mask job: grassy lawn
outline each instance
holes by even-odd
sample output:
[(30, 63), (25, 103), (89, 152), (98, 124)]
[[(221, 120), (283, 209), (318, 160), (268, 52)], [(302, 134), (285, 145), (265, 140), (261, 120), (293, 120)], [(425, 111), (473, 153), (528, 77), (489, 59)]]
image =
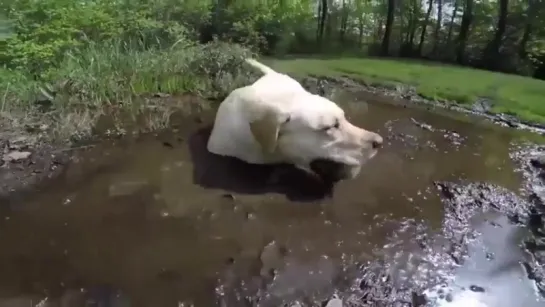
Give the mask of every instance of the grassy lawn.
[(271, 65), (280, 71), (297, 75), (308, 74), (334, 76), (344, 75), (369, 82), (386, 83), (396, 82), (413, 85), (422, 96), (429, 98), (441, 98), (456, 101), (461, 104), (472, 104), (479, 97), (489, 98), (494, 102), (493, 112), (501, 112), (515, 115), (523, 119), (541, 123), (545, 123), (545, 81), (518, 76), (460, 67), (420, 62), (407, 62), (396, 60), (345, 57), (336, 59), (295, 59), (267, 60)]

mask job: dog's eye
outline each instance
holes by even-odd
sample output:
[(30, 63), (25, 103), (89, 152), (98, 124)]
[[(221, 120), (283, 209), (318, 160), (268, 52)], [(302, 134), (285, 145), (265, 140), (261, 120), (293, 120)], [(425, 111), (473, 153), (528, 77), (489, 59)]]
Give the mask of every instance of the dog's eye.
[(340, 123), (338, 119), (337, 119), (334, 124), (326, 127), (322, 128), (322, 130), (327, 131), (329, 131), (331, 129), (338, 129), (340, 127)]

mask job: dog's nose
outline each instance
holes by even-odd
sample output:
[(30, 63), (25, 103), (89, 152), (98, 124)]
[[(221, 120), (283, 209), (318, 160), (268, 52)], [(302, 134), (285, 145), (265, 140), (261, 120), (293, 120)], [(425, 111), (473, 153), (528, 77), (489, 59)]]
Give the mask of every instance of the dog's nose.
[(372, 145), (373, 149), (377, 149), (382, 147), (383, 143), (383, 139), (380, 135), (376, 135), (375, 139), (372, 141)]
[(367, 149), (371, 149), (369, 148), (376, 149), (381, 148), (383, 144), (383, 138), (377, 133), (369, 131), (362, 129), (359, 130), (362, 131), (361, 137), (358, 142), (361, 147)]

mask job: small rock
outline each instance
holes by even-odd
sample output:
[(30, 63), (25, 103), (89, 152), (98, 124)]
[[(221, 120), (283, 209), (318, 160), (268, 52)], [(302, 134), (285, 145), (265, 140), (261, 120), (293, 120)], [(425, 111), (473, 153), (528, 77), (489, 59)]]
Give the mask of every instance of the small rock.
[(235, 200), (235, 196), (233, 194), (227, 193), (225, 194), (224, 195), (223, 193), (222, 198), (230, 200)]
[(424, 306), (427, 304), (427, 300), (425, 295), (419, 294), (415, 292), (412, 292), (412, 307), (419, 307)]
[(162, 144), (164, 147), (170, 148), (174, 148), (174, 146), (172, 145), (173, 144), (167, 141), (163, 141)]
[(425, 130), (432, 131), (434, 131), (434, 129), (431, 125), (420, 122), (419, 122), (413, 118), (411, 118), (411, 121), (417, 126)]
[(22, 136), (16, 138), (15, 139), (9, 140), (9, 149), (12, 150), (22, 150), (28, 148), (28, 144), (29, 142), (28, 137)]
[(484, 113), (485, 113), (491, 110), (493, 104), (492, 103), (489, 99), (481, 97), (482, 98), (478, 98), (472, 106), (472, 110), (477, 112)]
[(246, 220), (255, 220), (257, 218), (255, 214), (251, 213), (246, 213)]
[(283, 257), (281, 249), (275, 241), (273, 241), (266, 245), (263, 249), (260, 255), (261, 265), (260, 275), (264, 277), (268, 276), (272, 278), (271, 273), (283, 266), (284, 257)]
[(332, 298), (334, 299), (329, 300), (325, 306), (326, 307), (343, 307), (343, 303), (341, 299), (337, 298)]
[(161, 92), (153, 94), (154, 97), (159, 98), (163, 98), (170, 97), (170, 95), (165, 93), (159, 93)]
[(541, 168), (545, 168), (545, 155), (537, 155), (534, 157), (532, 157), (530, 161), (533, 166), (536, 167)]
[(7, 162), (17, 162), (23, 160), (24, 160), (30, 157), (31, 153), (27, 151), (12, 151), (4, 155), (3, 160)]

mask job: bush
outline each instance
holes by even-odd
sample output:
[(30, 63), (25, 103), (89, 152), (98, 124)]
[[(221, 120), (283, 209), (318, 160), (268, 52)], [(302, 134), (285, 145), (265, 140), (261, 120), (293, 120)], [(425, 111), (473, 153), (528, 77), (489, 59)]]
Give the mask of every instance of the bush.
[[(52, 69), (43, 75), (40, 81), (36, 81), (30, 76), (14, 70), (3, 69), (0, 76), (0, 84), (3, 93), (2, 110), (5, 114), (24, 113), (35, 122), (35, 114), (47, 119), (56, 126), (83, 135), (88, 134), (98, 114), (102, 113), (106, 105), (118, 110), (128, 109), (139, 111), (145, 110), (147, 99), (140, 99), (159, 93), (165, 95), (194, 94), (209, 99), (220, 99), (225, 96), (233, 89), (249, 82), (253, 74), (242, 65), (244, 58), (253, 55), (251, 51), (239, 45), (216, 41), (203, 45), (195, 43), (187, 39), (181, 39), (170, 48), (136, 48), (120, 41), (110, 41), (103, 44), (90, 44), (83, 48), (68, 52), (58, 69)], [(72, 124), (68, 125), (63, 121), (77, 113), (87, 118), (84, 126), (76, 127)], [(56, 134), (67, 137), (66, 132), (57, 131)]]
[[(46, 77), (50, 84), (63, 84), (62, 93), (78, 102), (97, 105), (108, 104), (119, 104), (135, 96), (157, 93), (164, 93), (174, 95), (184, 93), (193, 93), (209, 98), (215, 98), (220, 97), (246, 80), (239, 78), (243, 71), (241, 64), (245, 57), (251, 56), (251, 52), (240, 46), (219, 42), (215, 42), (204, 45), (194, 44), (190, 42), (181, 42), (168, 49), (151, 48), (144, 50), (136, 50), (129, 48), (118, 42), (114, 42), (103, 45), (92, 45), (77, 52), (70, 53), (62, 64), (60, 68), (49, 73)], [(66, 101), (59, 103), (71, 103)]]

